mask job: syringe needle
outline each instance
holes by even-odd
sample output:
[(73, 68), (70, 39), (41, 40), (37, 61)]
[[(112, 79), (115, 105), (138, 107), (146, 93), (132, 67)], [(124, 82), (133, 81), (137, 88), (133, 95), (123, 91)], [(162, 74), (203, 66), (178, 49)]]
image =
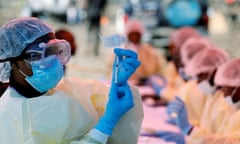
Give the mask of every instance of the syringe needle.
[(117, 56), (115, 56), (116, 66), (115, 64), (116, 67), (115, 69), (115, 73), (114, 76), (115, 74), (115, 78), (114, 81), (116, 85), (118, 82), (118, 77), (119, 63), (119, 57)]

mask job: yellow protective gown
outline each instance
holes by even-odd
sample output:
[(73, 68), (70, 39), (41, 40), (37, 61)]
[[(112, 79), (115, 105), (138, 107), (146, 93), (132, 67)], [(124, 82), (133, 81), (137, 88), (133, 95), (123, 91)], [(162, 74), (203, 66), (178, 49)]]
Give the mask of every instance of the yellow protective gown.
[(187, 139), (187, 143), (190, 144), (240, 144), (240, 125), (239, 121), (240, 117), (240, 111), (236, 109), (237, 108), (233, 105), (229, 105), (226, 101), (221, 92), (216, 92), (213, 96), (207, 97), (206, 103), (205, 106), (202, 117), (200, 122), (199, 127), (194, 127), (194, 128), (190, 135)]
[(191, 80), (187, 82), (180, 88), (178, 96), (184, 101), (187, 110), (188, 116), (188, 118), (191, 124), (192, 124), (195, 126), (199, 126), (199, 123), (202, 116), (203, 110), (205, 106), (205, 102), (207, 98), (207, 96), (213, 96), (211, 95), (206, 95), (203, 93), (198, 89), (198, 85), (196, 80)]
[(175, 99), (175, 98), (179, 93), (180, 89), (185, 83), (185, 82), (178, 73), (178, 71), (177, 71), (175, 66), (173, 62), (168, 62), (163, 69), (164, 69), (163, 74), (163, 78), (164, 76), (167, 80), (167, 84), (166, 86), (161, 93), (161, 97), (167, 100), (167, 101), (171, 101)]
[[(3, 125), (0, 125), (0, 143), (3, 144), (102, 144), (101, 142), (97, 141), (87, 133), (96, 125), (99, 115), (103, 113), (107, 98), (108, 89), (108, 87), (100, 83), (91, 84), (87, 83), (80, 83), (67, 78), (61, 82), (57, 89), (40, 97), (32, 98), (26, 98), (17, 93), (14, 89), (10, 88), (4, 93), (0, 99), (0, 121)], [(138, 134), (143, 116), (141, 106), (139, 102), (140, 98), (136, 90), (133, 88), (135, 107), (128, 112), (119, 122), (113, 132), (113, 136), (110, 137), (108, 143), (116, 144), (129, 143), (136, 143)], [(124, 130), (129, 130), (127, 134), (131, 135), (130, 139), (123, 138), (126, 134)], [(133, 125), (129, 126), (126, 121)], [(132, 121), (132, 120), (134, 120), (134, 125)]]
[[(160, 74), (158, 75), (162, 75), (163, 73), (163, 67), (165, 66), (166, 62), (166, 60), (164, 56), (160, 54), (160, 53), (157, 49), (146, 43), (144, 43), (137, 46), (135, 46), (134, 49), (137, 52), (139, 61), (141, 62), (141, 64), (135, 72), (130, 78), (131, 81), (136, 81), (137, 83), (139, 79), (142, 78), (147, 78), (153, 75)], [(108, 63), (108, 73), (110, 74), (112, 70), (112, 65), (114, 60), (114, 56), (113, 55), (109, 58)], [(132, 49), (132, 45), (127, 45), (126, 48)]]

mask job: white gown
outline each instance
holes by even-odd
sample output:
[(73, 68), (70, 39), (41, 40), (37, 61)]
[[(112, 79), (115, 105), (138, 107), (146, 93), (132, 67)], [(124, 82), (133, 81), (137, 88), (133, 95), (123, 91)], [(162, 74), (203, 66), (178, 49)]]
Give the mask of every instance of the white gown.
[[(104, 112), (105, 105), (107, 101), (107, 96), (103, 94), (108, 93), (108, 88), (103, 89), (104, 85), (96, 87), (92, 88), (91, 85), (78, 85), (79, 83), (74, 82), (71, 80), (67, 79), (56, 88), (52, 94), (46, 94), (42, 96), (34, 98), (25, 98), (18, 93), (12, 88), (7, 89), (0, 99), (0, 144), (104, 144), (96, 140), (88, 134), (93, 128), (97, 121), (99, 116)], [(138, 133), (140, 130), (143, 114), (141, 110), (140, 96), (134, 98), (135, 106), (136, 106), (123, 116), (113, 131), (113, 135), (109, 137), (108, 144), (132, 143), (132, 141), (137, 141)], [(131, 136), (125, 139), (124, 140), (125, 135)], [(94, 92), (100, 95), (94, 95)], [(98, 93), (97, 91), (101, 91), (103, 93)], [(74, 94), (78, 94), (78, 97)], [(96, 84), (100, 85), (100, 83)]]

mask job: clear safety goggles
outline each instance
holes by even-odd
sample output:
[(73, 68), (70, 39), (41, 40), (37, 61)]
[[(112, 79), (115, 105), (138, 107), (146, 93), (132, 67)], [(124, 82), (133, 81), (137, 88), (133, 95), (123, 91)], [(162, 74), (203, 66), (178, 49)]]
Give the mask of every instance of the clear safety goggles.
[(71, 48), (69, 43), (65, 40), (63, 40), (53, 39), (46, 43), (42, 42), (35, 45), (33, 45), (27, 48), (24, 53), (24, 61), (30, 65), (30, 67), (32, 63), (36, 62), (39, 64), (47, 66), (48, 65), (47, 62), (46, 58), (50, 57), (48, 56), (53, 56), (55, 55), (59, 60), (62, 65), (64, 65), (70, 60), (71, 54)]

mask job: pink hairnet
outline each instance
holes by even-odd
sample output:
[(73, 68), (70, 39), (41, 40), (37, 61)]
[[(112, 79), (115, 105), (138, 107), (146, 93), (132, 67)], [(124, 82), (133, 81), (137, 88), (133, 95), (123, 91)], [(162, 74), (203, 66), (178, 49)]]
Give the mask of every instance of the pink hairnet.
[(191, 76), (195, 76), (201, 73), (205, 73), (212, 72), (221, 65), (229, 59), (229, 56), (227, 52), (219, 48), (208, 48), (204, 50), (203, 50), (194, 56), (188, 64), (188, 65), (185, 66), (185, 71), (187, 75)]
[(125, 32), (126, 36), (127, 35), (131, 32), (141, 32), (139, 33), (143, 34), (145, 30), (143, 25), (140, 21), (136, 20), (128, 20), (128, 22), (126, 23)]
[(240, 87), (240, 58), (238, 58), (236, 59), (230, 60), (218, 68), (218, 69), (215, 76), (214, 81), (215, 85), (221, 86), (225, 86)]
[(200, 32), (199, 34), (198, 31), (191, 27), (184, 27), (180, 28), (175, 31), (171, 34), (169, 42), (171, 43), (169, 44), (174, 44), (176, 48), (180, 48), (183, 43), (189, 38), (193, 36), (200, 36)]
[(187, 39), (183, 45), (181, 46), (180, 51), (181, 59), (183, 64), (186, 65), (196, 54), (202, 50), (204, 50), (206, 48), (210, 47), (214, 47), (213, 41), (212, 43), (208, 38), (204, 37), (192, 37), (188, 39)]

